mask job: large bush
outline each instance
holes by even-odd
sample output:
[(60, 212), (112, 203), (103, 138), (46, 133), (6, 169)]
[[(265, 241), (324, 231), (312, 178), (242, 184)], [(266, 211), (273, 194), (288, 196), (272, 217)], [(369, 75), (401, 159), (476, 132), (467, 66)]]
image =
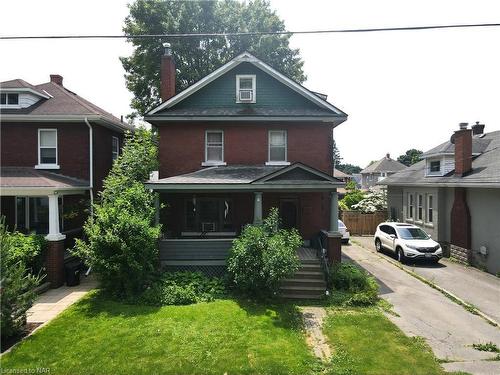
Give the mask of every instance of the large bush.
[(43, 236), (32, 233), (28, 235), (15, 231), (13, 232), (6, 232), (10, 239), (11, 245), (9, 249), (11, 258), (14, 263), (21, 261), (28, 269), (30, 273), (37, 274), (42, 271), (44, 257), (46, 252), (47, 242)]
[(199, 272), (176, 272), (174, 273), (166, 272), (144, 292), (139, 300), (142, 303), (155, 306), (172, 305), (183, 305), (201, 302), (207, 302), (212, 301), (225, 295), (225, 288), (223, 280), (219, 278), (209, 278)]
[(343, 210), (349, 210), (353, 209), (353, 206), (360, 202), (360, 201), (364, 199), (364, 193), (356, 187), (356, 183), (354, 181), (350, 181), (346, 186), (346, 193), (343, 199), (339, 201), (339, 206), (341, 206)]
[(372, 213), (378, 210), (387, 210), (387, 194), (385, 190), (377, 191), (370, 190), (370, 192), (364, 196), (364, 198), (356, 204), (352, 206), (353, 210), (361, 211), (365, 213)]
[(378, 285), (375, 279), (364, 270), (357, 266), (351, 263), (335, 263), (330, 269), (328, 281), (328, 288), (333, 291), (331, 299), (334, 302), (344, 306), (366, 306), (375, 304), (378, 300)]
[(93, 206), (94, 214), (87, 221), (84, 226), (85, 241), (77, 240), (74, 253), (85, 260), (98, 276), (105, 291), (117, 297), (128, 297), (137, 296), (151, 284), (158, 267), (158, 252), (157, 243), (160, 232), (160, 226), (154, 224), (155, 215), (154, 194), (145, 188), (143, 183), (157, 166), (157, 145), (152, 133), (144, 129), (138, 129), (132, 134), (127, 134), (122, 155), (116, 160), (110, 173), (104, 182), (104, 188), (99, 201)]
[(234, 241), (227, 263), (231, 281), (238, 290), (254, 295), (269, 295), (277, 291), (282, 280), (293, 275), (299, 267), (300, 263), (296, 251), (301, 245), (303, 241), (296, 229), (287, 230), (279, 228), (279, 211), (274, 207), (262, 225), (249, 225), (244, 228), (239, 238)]
[(1, 307), (1, 334), (2, 338), (9, 337), (19, 333), (24, 327), (26, 323), (26, 312), (32, 305), (36, 296), (35, 289), (41, 278), (30, 273), (30, 269), (27, 263), (36, 255), (36, 249), (31, 249), (24, 245), (30, 241), (22, 241), (20, 238), (21, 234), (15, 233), (14, 235), (8, 232), (5, 223), (5, 219), (3, 216), (0, 220), (0, 256), (1, 270), (0, 285)]

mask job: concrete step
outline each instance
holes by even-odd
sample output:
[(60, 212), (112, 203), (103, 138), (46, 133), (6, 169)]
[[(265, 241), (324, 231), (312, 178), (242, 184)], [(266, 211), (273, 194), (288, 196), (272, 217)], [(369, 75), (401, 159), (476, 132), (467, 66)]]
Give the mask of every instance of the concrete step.
[(302, 264), (299, 269), (298, 271), (305, 271), (309, 272), (314, 271), (321, 272), (322, 270), (320, 263), (315, 263), (317, 264)]
[(305, 265), (306, 264), (315, 264), (319, 263), (319, 259), (300, 259), (301, 264)]
[(307, 271), (303, 271), (299, 270), (294, 274), (294, 278), (300, 278), (319, 279), (324, 279), (324, 275), (322, 271), (322, 270)]
[(293, 293), (294, 292), (300, 292), (301, 294), (316, 293), (324, 293), (326, 289), (324, 286), (302, 286), (304, 285), (296, 286), (292, 286), (282, 285), (284, 286), (280, 286), (280, 290), (284, 292), (286, 291), (287, 293), (289, 292)]
[(283, 280), (281, 285), (284, 286), (291, 286), (304, 287), (315, 286), (319, 287), (326, 288), (326, 283), (323, 279), (319, 279), (299, 278), (301, 279), (295, 278), (291, 278), (293, 279), (287, 279)]
[(290, 293), (282, 293), (281, 296), (282, 298), (293, 299), (303, 299), (318, 300), (323, 298), (324, 296), (324, 294), (308, 294)]

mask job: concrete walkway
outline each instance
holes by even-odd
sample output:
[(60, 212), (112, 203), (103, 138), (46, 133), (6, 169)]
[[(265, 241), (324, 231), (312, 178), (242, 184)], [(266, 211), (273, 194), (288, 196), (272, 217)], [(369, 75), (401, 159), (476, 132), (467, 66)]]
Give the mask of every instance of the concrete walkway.
[(500, 329), (489, 324), (482, 318), (472, 314), (446, 297), (441, 293), (386, 261), (377, 254), (369, 251), (355, 244), (348, 246), (343, 246), (343, 255), (345, 260), (350, 260), (360, 265), (377, 278), (380, 285), (380, 295), (394, 306), (394, 312), (400, 316), (387, 315), (403, 332), (410, 336), (420, 336), (424, 338), (438, 358), (448, 362), (442, 364), (446, 370), (467, 371), (474, 374), (500, 374), (500, 361), (486, 360), (494, 358), (496, 354), (474, 350), (471, 344), (492, 342), (500, 346)]
[(53, 319), (64, 310), (81, 298), (88, 292), (96, 287), (97, 284), (91, 275), (88, 277), (82, 277), (80, 285), (72, 287), (65, 286), (55, 289), (51, 289), (41, 295), (36, 299), (34, 304), (27, 312), (27, 323), (40, 323), (44, 324)]
[[(468, 267), (443, 258), (439, 264), (420, 263), (404, 265), (408, 269), (452, 293), (475, 307), (498, 323), (500, 323), (500, 279), (490, 274), (483, 272), (472, 267)], [(353, 237), (352, 239), (360, 244), (368, 250), (375, 252), (373, 237)], [(392, 259), (393, 254), (389, 251), (380, 254)]]

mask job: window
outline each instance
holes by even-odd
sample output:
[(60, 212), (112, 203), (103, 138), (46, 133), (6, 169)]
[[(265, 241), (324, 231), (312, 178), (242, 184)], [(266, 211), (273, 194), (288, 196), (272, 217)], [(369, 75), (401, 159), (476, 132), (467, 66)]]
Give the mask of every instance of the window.
[(269, 147), (268, 154), (269, 162), (287, 162), (287, 132), (283, 130), (270, 130), (269, 133)]
[(408, 193), (408, 210), (407, 217), (411, 219), (413, 219), (413, 215), (414, 201), (413, 195), (410, 193)]
[(202, 198), (193, 197), (192, 199), (186, 200), (185, 209), (185, 221), (184, 225), (185, 235), (196, 233), (200, 233), (205, 234), (209, 232), (234, 232), (232, 217), (232, 213), (233, 209), (232, 200), (227, 198), (216, 198), (200, 197)]
[(39, 165), (48, 165), (57, 166), (57, 129), (39, 129), (38, 144), (39, 142)]
[(418, 194), (418, 202), (417, 200), (418, 208), (418, 214), (417, 216), (418, 220), (422, 220), (423, 218), (423, 196), (422, 194)]
[(236, 75), (236, 103), (256, 103), (256, 75)]
[(223, 131), (216, 130), (218, 131), (206, 131), (205, 142), (205, 165), (219, 165), (224, 164), (224, 140)]
[(113, 161), (117, 159), (119, 155), (119, 140), (117, 137), (113, 136), (112, 139), (112, 159)]
[(17, 93), (4, 93), (0, 94), (0, 105), (9, 106), (15, 106), (19, 105), (19, 94)]
[[(16, 197), (16, 210), (15, 214), (16, 220), (16, 228), (22, 232), (34, 232), (38, 234), (47, 234), (49, 229), (49, 206), (48, 197)], [(60, 230), (63, 231), (63, 202), (62, 197), (59, 197), (59, 210)]]
[(438, 161), (431, 161), (430, 164), (430, 172), (433, 173), (439, 173), (441, 170), (441, 164), (440, 160), (436, 160)]
[(433, 203), (434, 205), (433, 199), (433, 195), (428, 195), (427, 198), (427, 222), (429, 223), (433, 223)]

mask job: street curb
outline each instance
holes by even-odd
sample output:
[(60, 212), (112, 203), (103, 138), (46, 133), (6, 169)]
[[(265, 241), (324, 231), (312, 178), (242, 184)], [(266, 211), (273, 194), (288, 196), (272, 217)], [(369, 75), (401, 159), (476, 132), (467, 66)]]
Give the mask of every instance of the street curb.
[(485, 320), (491, 325), (495, 327), (500, 328), (500, 324), (495, 320), (484, 313), (483, 312), (446, 289), (439, 286), (431, 281), (400, 264), (400, 263), (382, 256), (378, 253), (367, 248), (360, 243), (354, 240), (351, 240), (355, 243), (362, 248), (374, 254), (402, 270), (408, 274), (440, 292), (448, 298), (454, 302), (461, 306), (466, 310), (475, 315), (479, 316)]

